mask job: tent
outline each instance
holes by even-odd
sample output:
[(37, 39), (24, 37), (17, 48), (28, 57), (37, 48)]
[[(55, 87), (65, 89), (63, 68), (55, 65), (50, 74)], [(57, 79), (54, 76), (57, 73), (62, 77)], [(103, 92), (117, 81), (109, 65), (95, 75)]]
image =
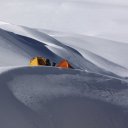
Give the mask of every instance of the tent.
[(30, 62), (30, 66), (39, 66), (46, 65), (46, 58), (42, 57), (35, 57), (31, 59)]
[(63, 59), (57, 64), (54, 62), (51, 63), (49, 59), (47, 59), (44, 57), (35, 57), (30, 60), (30, 64), (28, 65), (33, 66), (53, 66), (63, 68), (73, 68), (70, 64), (66, 59)]
[(60, 61), (56, 66), (56, 67), (67, 68), (73, 68), (67, 60), (64, 59)]

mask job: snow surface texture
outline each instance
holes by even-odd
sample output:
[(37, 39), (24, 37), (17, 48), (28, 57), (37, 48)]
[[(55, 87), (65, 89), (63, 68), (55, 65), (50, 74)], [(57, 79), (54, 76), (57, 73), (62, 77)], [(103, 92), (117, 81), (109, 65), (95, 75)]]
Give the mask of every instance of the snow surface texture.
[(91, 35), (93, 36), (106, 38), (123, 42), (128, 42), (128, 35), (127, 37), (128, 29), (128, 16), (127, 18), (128, 12), (128, 1), (126, 0), (35, 0), (21, 0), (23, 1), (15, 0), (12, 1), (8, 0), (1, 0), (0, 13), (0, 19), (9, 22), (22, 25), (39, 28), (41, 27), (47, 29), (60, 31), (80, 33), (86, 35)]
[[(122, 61), (125, 60), (125, 53), (127, 53), (127, 47), (120, 43), (96, 38), (79, 36), (79, 35), (67, 35), (64, 33), (35, 29), (31, 29), (26, 27), (9, 24), (2, 22), (0, 24), (0, 100), (0, 127), (5, 128), (55, 128), (105, 128), (127, 128), (128, 126), (128, 85), (127, 77), (128, 77), (127, 61)], [(60, 68), (50, 67), (28, 67), (29, 61), (33, 56), (44, 56), (55, 62), (59, 62), (63, 58), (68, 59), (75, 69), (71, 69), (65, 70)], [(107, 52), (107, 50), (110, 46), (114, 48), (114, 54), (111, 47)], [(123, 48), (123, 52), (117, 50)]]
[[(128, 75), (128, 71), (127, 66), (128, 64), (127, 59), (125, 56), (127, 53), (128, 49), (127, 44), (125, 45), (117, 42), (117, 43), (112, 41), (100, 39), (89, 37), (81, 37), (81, 38), (77, 35), (71, 35), (68, 39), (65, 34), (61, 33), (60, 34), (53, 32), (54, 33), (45, 32), (49, 34), (45, 34), (42, 30), (35, 29), (31, 29), (26, 27), (13, 25), (12, 24), (8, 24), (4, 23), (6, 24), (1, 25), (1, 31), (0, 29), (3, 46), (8, 47), (9, 52), (14, 52), (14, 55), (12, 54), (8, 54), (6, 49), (5, 51), (5, 56), (7, 55), (6, 54), (11, 55), (15, 56), (18, 59), (15, 59), (15, 63), (12, 62), (12, 65), (16, 66), (23, 65), (28, 65), (28, 62), (32, 57), (42, 55), (56, 62), (58, 62), (61, 58), (65, 58), (69, 60), (71, 64), (80, 69), (88, 70), (94, 72), (109, 74), (109, 72), (111, 72), (115, 74), (120, 76), (127, 77)], [(14, 45), (12, 48), (16, 47), (15, 48), (15, 52), (9, 48), (10, 44), (6, 45), (6, 43), (11, 41), (11, 46)], [(18, 50), (19, 55), (21, 59), (19, 61), (18, 57), (18, 54), (15, 54), (16, 50)], [(4, 64), (5, 65), (8, 60), (8, 58), (4, 58), (5, 59)], [(3, 57), (2, 53), (0, 58), (3, 58)], [(55, 35), (55, 38), (50, 37)], [(4, 36), (7, 35), (5, 40)], [(17, 42), (21, 43), (17, 45)], [(71, 47), (69, 47), (65, 45), (69, 45)], [(120, 54), (120, 48), (122, 52)], [(96, 53), (93, 54), (92, 51)], [(2, 61), (0, 65), (2, 65)], [(54, 39), (57, 38), (58, 40)], [(12, 32), (14, 33), (9, 33)], [(8, 57), (11, 58), (13, 57)]]

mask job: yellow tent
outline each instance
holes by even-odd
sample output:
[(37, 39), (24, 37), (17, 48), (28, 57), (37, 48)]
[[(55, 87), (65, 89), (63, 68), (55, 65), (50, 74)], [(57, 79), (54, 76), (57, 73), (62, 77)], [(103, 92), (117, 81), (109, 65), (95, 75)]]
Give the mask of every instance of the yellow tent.
[(33, 66), (39, 66), (46, 65), (46, 58), (42, 57), (35, 57), (30, 60), (30, 64), (28, 65)]
[(53, 66), (63, 68), (73, 68), (68, 61), (69, 60), (62, 59), (59, 63), (55, 65), (54, 63), (54, 65), (52, 64), (51, 64), (50, 60), (45, 58), (46, 57), (35, 57), (31, 59), (29, 65), (32, 66)]

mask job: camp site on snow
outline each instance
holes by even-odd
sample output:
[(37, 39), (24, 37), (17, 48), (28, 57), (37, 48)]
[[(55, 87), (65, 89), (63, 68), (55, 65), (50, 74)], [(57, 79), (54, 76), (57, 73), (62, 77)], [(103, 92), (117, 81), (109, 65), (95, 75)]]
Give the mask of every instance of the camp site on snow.
[(67, 69), (69, 68), (73, 68), (69, 62), (67, 61), (69, 60), (63, 59), (58, 63), (57, 64), (54, 62), (50, 62), (52, 61), (44, 57), (35, 57), (31, 59), (29, 65), (32, 66), (53, 66)]

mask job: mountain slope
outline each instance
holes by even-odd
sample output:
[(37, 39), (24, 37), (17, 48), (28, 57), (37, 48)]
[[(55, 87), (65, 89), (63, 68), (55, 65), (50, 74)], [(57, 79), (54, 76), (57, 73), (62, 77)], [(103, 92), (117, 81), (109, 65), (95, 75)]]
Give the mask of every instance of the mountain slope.
[[(67, 59), (72, 64), (74, 68), (86, 70), (93, 72), (103, 73), (106, 74), (110, 74), (110, 73), (105, 71), (101, 68), (97, 66), (90, 62), (79, 53), (79, 52), (72, 48), (62, 44), (55, 40), (54, 39), (50, 40), (48, 35), (44, 34), (43, 36), (48, 39), (47, 40), (48, 43), (40, 42), (34, 39), (20, 35), (10, 32), (0, 29), (0, 39), (1, 41), (0, 46), (1, 53), (0, 57), (1, 63), (0, 65), (4, 67), (5, 66), (15, 66), (24, 65), (24, 66), (29, 64), (30, 59), (36, 56), (43, 56), (50, 59), (55, 62), (57, 63), (63, 58)], [(55, 44), (56, 43), (58, 44)], [(53, 45), (50, 45), (51, 44)], [(15, 54), (16, 53), (18, 54)], [(13, 60), (15, 61), (12, 61)]]
[(53, 127), (60, 128), (60, 127), (67, 128), (82, 128), (86, 127), (95, 128), (107, 127), (112, 128), (126, 128), (128, 125), (127, 121), (128, 117), (127, 113), (125, 111), (128, 105), (127, 102), (127, 94), (128, 87), (126, 82), (113, 78), (95, 74), (72, 70), (64, 70), (55, 68), (43, 67), (31, 68), (26, 67), (22, 68), (18, 68), (10, 70), (5, 72), (0, 75), (0, 111), (0, 127), (6, 128), (10, 127), (29, 128), (38, 128), (42, 127), (53, 128)]
[[(104, 128), (102, 127), (111, 128), (128, 128), (128, 116), (127, 112), (128, 104), (127, 100), (128, 94), (128, 80), (126, 79), (128, 71), (126, 67), (107, 59), (90, 50), (89, 49), (89, 43), (85, 44), (81, 41), (73, 38), (73, 41), (66, 37), (61, 33), (56, 33), (63, 37), (61, 39), (54, 35), (47, 34), (38, 29), (33, 29), (25, 27), (8, 24), (4, 24), (3, 21), (0, 25), (0, 127), (5, 128), (40, 128), (44, 127), (49, 128), (86, 128)], [(35, 56), (43, 56), (50, 59), (55, 62), (59, 62), (63, 58), (68, 59), (71, 64), (75, 69), (64, 69), (53, 67), (44, 66), (36, 67), (30, 67), (28, 66), (30, 59)], [(92, 38), (92, 40), (98, 42), (99, 39)], [(79, 41), (80, 44), (75, 42)], [(89, 39), (86, 36), (85, 39)]]
[(46, 33), (47, 33), (58, 40), (65, 43), (65, 44), (69, 44), (67, 45), (79, 48), (86, 50), (87, 50), (110, 61), (122, 66), (126, 68), (128, 68), (128, 63), (126, 54), (128, 53), (127, 50), (128, 52), (128, 45), (127, 43), (114, 41), (100, 38), (88, 36), (77, 35), (73, 34), (75, 35), (68, 33), (70, 34), (62, 34), (64, 33), (59, 34), (55, 32), (50, 32), (46, 31)]
[[(96, 54), (92, 56), (90, 51), (89, 50), (87, 54), (87, 51), (85, 47), (87, 46), (87, 50), (89, 45), (84, 44), (80, 46), (83, 43), (80, 39), (79, 42), (80, 44), (77, 44), (76, 41), (71, 42), (71, 39), (64, 37), (65, 40), (56, 37), (54, 38), (48, 35), (37, 29), (32, 29), (25, 27), (8, 24), (1, 24), (0, 27), (2, 28), (1, 31), (1, 41), (3, 42), (2, 47), (6, 46), (5, 46), (7, 41), (8, 42), (7, 46), (13, 45), (15, 45), (15, 50), (11, 50), (10, 52), (15, 51), (15, 52), (19, 51), (20, 55), (21, 56), (21, 52), (22, 53), (22, 57), (20, 57), (19, 58), (21, 59), (18, 59), (17, 55), (14, 55), (15, 63), (9, 63), (12, 61), (6, 62), (8, 61), (6, 58), (12, 58), (10, 57), (6, 57), (4, 62), (3, 64), (1, 61), (1, 65), (5, 65), (9, 66), (10, 65), (16, 65), (14, 66), (23, 65), (28, 65), (30, 59), (35, 56), (44, 56), (52, 60), (52, 61), (59, 62), (61, 58), (65, 58), (66, 59), (76, 68), (104, 74), (112, 75), (110, 72), (120, 76), (127, 77), (128, 75), (128, 71), (126, 68), (119, 65), (115, 63), (109, 62), (109, 60), (105, 60), (101, 54), (101, 57)], [(4, 56), (7, 56), (6, 53), (8, 54), (6, 50)], [(81, 49), (81, 46), (84, 52), (84, 55)], [(14, 43), (10, 44), (9, 43), (10, 41)], [(66, 46), (65, 44), (69, 45), (70, 43), (70, 46)], [(3, 57), (2, 53), (1, 55), (1, 59)], [(23, 57), (26, 58), (23, 61)], [(110, 66), (112, 68), (107, 68)], [(12, 55), (11, 53), (8, 55)], [(57, 38), (58, 40), (54, 39)], [(75, 44), (75, 48), (74, 45), (75, 43), (76, 45)], [(98, 58), (100, 59), (95, 59)]]

